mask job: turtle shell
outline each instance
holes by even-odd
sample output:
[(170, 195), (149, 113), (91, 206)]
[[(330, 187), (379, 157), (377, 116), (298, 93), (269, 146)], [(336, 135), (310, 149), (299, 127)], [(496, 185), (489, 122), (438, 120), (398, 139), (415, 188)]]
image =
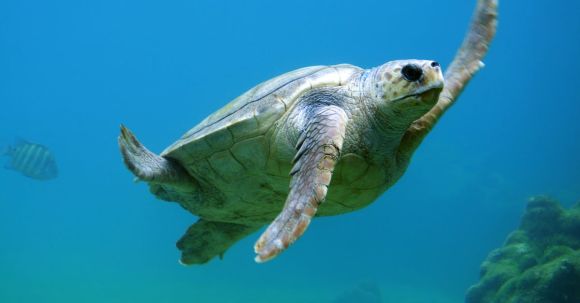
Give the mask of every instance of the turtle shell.
[(191, 172), (193, 167), (199, 160), (207, 158), (216, 153), (230, 148), (238, 142), (263, 135), (294, 105), (301, 95), (314, 88), (334, 86), (342, 86), (353, 74), (363, 70), (358, 67), (346, 64), (330, 66), (315, 66), (302, 68), (286, 73), (257, 85), (205, 119), (199, 124), (187, 132), (177, 141), (163, 151), (161, 155), (178, 160)]

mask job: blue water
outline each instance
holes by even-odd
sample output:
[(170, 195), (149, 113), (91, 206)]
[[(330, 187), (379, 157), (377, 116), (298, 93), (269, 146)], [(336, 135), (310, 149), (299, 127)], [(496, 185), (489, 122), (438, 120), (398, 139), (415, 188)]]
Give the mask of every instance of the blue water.
[(157, 153), (212, 112), (257, 83), (287, 71), (308, 65), (348, 63), (371, 68), (393, 59), (416, 58), (437, 60), (447, 66), (464, 35), (475, 1), (451, 0), (441, 4), (436, 1), (241, 1), (237, 2), (104, 0), (100, 1), (0, 1), (0, 145), (10, 145), (16, 136), (51, 147), (59, 162), (61, 176), (54, 181), (40, 182), (0, 169), (0, 302), (327, 302), (367, 280), (379, 284), (385, 302), (462, 302), (467, 287), (477, 281), (479, 265), (490, 250), (502, 244), (507, 234), (517, 226), (528, 196), (547, 193), (568, 205), (580, 200), (580, 79), (577, 72), (580, 68), (580, 3), (576, 1), (501, 1), (498, 34), (485, 61), (487, 66), (477, 75), (456, 104), (421, 146), (403, 179), (368, 208), (346, 215), (315, 220), (303, 238), (273, 262), (254, 264), (252, 247), (258, 233), (241, 241), (220, 259), (203, 266), (183, 267), (177, 263), (179, 255), (174, 243), (196, 219), (177, 205), (156, 200), (143, 184), (135, 184), (121, 161), (116, 141), (120, 122), (130, 126), (147, 146)]

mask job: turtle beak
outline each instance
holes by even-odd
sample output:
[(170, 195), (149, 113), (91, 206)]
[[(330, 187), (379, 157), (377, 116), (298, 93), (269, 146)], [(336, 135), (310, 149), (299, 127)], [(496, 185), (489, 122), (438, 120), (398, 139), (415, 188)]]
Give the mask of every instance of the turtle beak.
[(426, 91), (432, 89), (437, 89), (442, 90), (444, 86), (444, 79), (441, 68), (438, 62), (434, 61), (427, 61), (422, 65), (423, 73), (423, 79), (420, 80), (423, 82), (423, 87), (427, 87), (423, 90)]
[(426, 60), (422, 61), (416, 60), (410, 60), (405, 62), (405, 63), (401, 69), (401, 77), (405, 86), (415, 87), (415, 89), (408, 92), (409, 93), (392, 101), (396, 102), (410, 98), (418, 99), (426, 102), (437, 98), (444, 86), (444, 80), (440, 65), (435, 61), (430, 61)]
[(433, 100), (437, 100), (443, 88), (443, 86), (436, 86), (438, 87), (429, 88), (421, 93), (413, 95), (418, 99), (423, 102), (429, 102)]
[(435, 99), (437, 99), (443, 88), (443, 81), (439, 81), (430, 86), (425, 87), (421, 87), (411, 94), (395, 99), (393, 102), (398, 102), (410, 98), (415, 98), (426, 102)]

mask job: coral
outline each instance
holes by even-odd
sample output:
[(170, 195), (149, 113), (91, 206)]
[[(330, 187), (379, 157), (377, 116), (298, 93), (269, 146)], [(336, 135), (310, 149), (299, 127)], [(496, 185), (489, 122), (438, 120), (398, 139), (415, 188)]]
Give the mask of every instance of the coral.
[(466, 298), (466, 303), (580, 303), (580, 202), (568, 210), (563, 209), (558, 202), (543, 196), (530, 199), (520, 225), (518, 229), (509, 235), (504, 246), (491, 252), (481, 266), (480, 281), (469, 289)]

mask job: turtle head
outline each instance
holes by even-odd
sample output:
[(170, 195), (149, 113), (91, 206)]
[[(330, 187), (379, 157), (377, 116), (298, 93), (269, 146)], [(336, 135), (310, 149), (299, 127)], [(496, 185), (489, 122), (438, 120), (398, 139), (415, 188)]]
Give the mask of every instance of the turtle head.
[(422, 116), (434, 106), (444, 85), (444, 80), (439, 63), (429, 60), (398, 60), (388, 62), (376, 68), (369, 70), (362, 78), (365, 99), (376, 109), (380, 123), (387, 123), (398, 128), (406, 129), (410, 123)]
[(399, 60), (389, 62), (377, 68), (374, 72), (374, 86), (370, 87), (375, 98), (379, 99), (388, 105), (403, 104), (410, 106), (415, 105), (429, 104), (433, 105), (437, 100), (438, 96), (444, 85), (443, 77), (439, 63), (427, 60)]

